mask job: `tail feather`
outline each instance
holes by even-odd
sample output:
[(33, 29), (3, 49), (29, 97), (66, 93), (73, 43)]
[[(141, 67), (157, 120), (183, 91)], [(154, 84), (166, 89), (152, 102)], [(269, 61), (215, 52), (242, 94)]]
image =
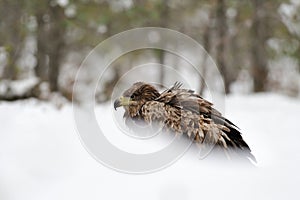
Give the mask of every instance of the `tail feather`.
[[(230, 149), (235, 150), (249, 158), (255, 162), (257, 162), (255, 157), (254, 156), (251, 152), (251, 150), (249, 146), (244, 140), (240, 132), (236, 127), (230, 126), (228, 127), (230, 131), (226, 132), (225, 130), (225, 134), (226, 134), (228, 138), (225, 138), (226, 142), (226, 143)], [(229, 137), (229, 141), (228, 139)]]

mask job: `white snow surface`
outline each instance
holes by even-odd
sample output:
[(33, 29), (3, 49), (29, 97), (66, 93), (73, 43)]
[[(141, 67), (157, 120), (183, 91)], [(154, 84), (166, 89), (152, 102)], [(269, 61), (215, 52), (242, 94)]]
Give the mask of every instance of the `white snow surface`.
[[(299, 125), (300, 121), (300, 100), (274, 94), (258, 94), (256, 95), (239, 95), (227, 96), (225, 116), (238, 125), (258, 162), (256, 167), (251, 168), (233, 164), (229, 166), (221, 163), (200, 160), (190, 151), (169, 167), (155, 173), (136, 175), (120, 173), (106, 167), (96, 161), (84, 148), (76, 131), (72, 110), (72, 105), (65, 105), (59, 110), (53, 104), (31, 100), (9, 103), (0, 101), (0, 200), (61, 200), (70, 199), (74, 200), (89, 199), (146, 199), (170, 199), (174, 200), (219, 199), (300, 199), (298, 188), (300, 184), (300, 155), (299, 157), (300, 147), (299, 143), (300, 137)], [(105, 128), (115, 130), (116, 125), (111, 114), (111, 104), (104, 106), (100, 115), (106, 116)]]

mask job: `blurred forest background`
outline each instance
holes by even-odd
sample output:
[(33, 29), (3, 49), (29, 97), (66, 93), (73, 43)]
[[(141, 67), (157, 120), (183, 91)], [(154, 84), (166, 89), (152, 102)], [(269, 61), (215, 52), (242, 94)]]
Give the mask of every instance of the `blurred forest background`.
[[(269, 91), (282, 93), (299, 98), (300, 88), (300, 0), (164, 0), (69, 0), (28, 0), (24, 1), (14, 0), (0, 0), (0, 100), (10, 101), (34, 97), (43, 100), (48, 100), (55, 94), (61, 95), (71, 100), (75, 74), (86, 55), (100, 42), (113, 35), (126, 30), (139, 27), (164, 27), (179, 31), (191, 37), (200, 43), (212, 56), (224, 77), (225, 88), (227, 93), (235, 92), (237, 85), (248, 85), (247, 89), (240, 88), (240, 92), (262, 92)], [(101, 102), (109, 99), (114, 86), (120, 77), (121, 62), (114, 66), (112, 74), (101, 91)], [(164, 63), (164, 52), (152, 51), (151, 56), (160, 63)], [(158, 80), (163, 84), (165, 75), (161, 70)], [(199, 92), (203, 92), (203, 84), (199, 79)], [(130, 56), (131, 60), (141, 55), (137, 53)], [(205, 66), (198, 66), (205, 69)]]

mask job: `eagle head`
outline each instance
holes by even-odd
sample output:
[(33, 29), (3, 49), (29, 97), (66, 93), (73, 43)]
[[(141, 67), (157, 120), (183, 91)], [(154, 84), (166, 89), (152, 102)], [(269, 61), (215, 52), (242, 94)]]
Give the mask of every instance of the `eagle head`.
[(142, 107), (147, 101), (151, 101), (155, 99), (160, 96), (160, 94), (157, 90), (156, 88), (149, 84), (147, 84), (143, 82), (136, 82), (128, 89), (124, 92), (122, 96), (114, 101), (114, 108), (116, 109), (119, 107), (123, 106), (125, 110), (125, 113), (129, 115), (131, 118), (139, 116), (139, 112)]

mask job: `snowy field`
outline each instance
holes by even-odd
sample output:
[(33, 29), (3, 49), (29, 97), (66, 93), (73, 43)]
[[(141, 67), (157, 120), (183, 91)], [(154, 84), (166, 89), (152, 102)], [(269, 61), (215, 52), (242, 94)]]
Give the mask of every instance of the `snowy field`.
[[(256, 167), (249, 168), (237, 165), (224, 165), (206, 160), (199, 160), (190, 150), (180, 159), (169, 167), (154, 173), (142, 175), (134, 175), (117, 172), (106, 167), (96, 161), (83, 147), (76, 132), (71, 105), (66, 105), (59, 109), (54, 105), (33, 100), (10, 103), (0, 101), (0, 200), (63, 200), (70, 199), (74, 200), (89, 199), (130, 199), (163, 200), (170, 199), (174, 200), (225, 199), (300, 199), (298, 188), (300, 184), (300, 154), (300, 133), (299, 129), (300, 117), (300, 100), (273, 94), (261, 94), (252, 96), (228, 96), (226, 100), (226, 111), (225, 116), (237, 124), (242, 131), (244, 138), (250, 146), (258, 162)], [(110, 108), (106, 107), (100, 114), (106, 117), (110, 124), (106, 124), (107, 128), (116, 126), (111, 117)]]

